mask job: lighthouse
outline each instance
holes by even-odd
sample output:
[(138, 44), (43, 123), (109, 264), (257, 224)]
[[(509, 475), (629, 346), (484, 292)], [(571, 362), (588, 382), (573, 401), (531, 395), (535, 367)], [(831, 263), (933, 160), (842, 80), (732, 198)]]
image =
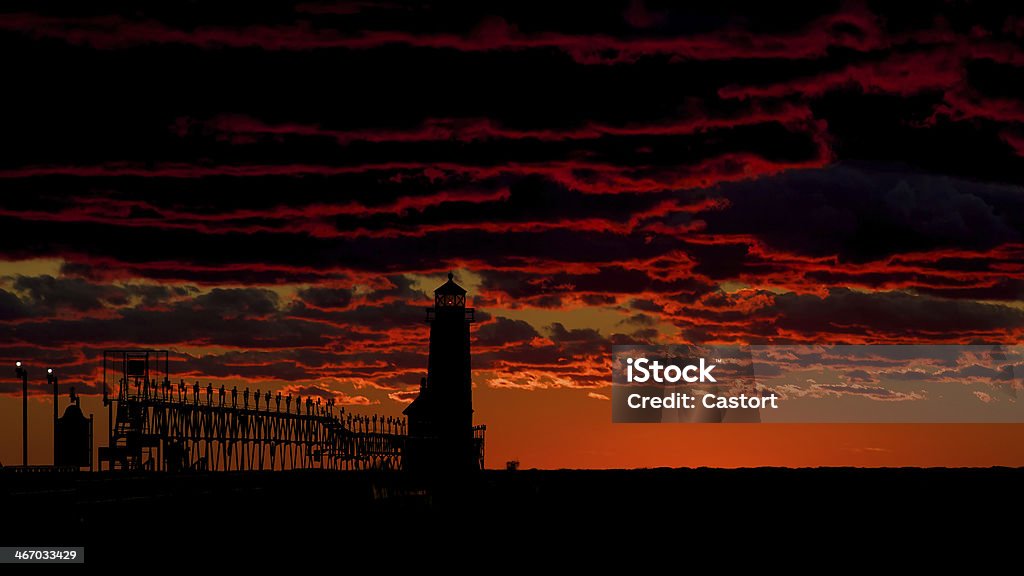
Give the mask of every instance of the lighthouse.
[(426, 320), (430, 327), (429, 352), (427, 376), (421, 380), (419, 395), (404, 411), (408, 419), (408, 442), (403, 457), (403, 466), (410, 471), (434, 474), (457, 474), (481, 468), (483, 446), (482, 427), (475, 429), (473, 425), (470, 325), (474, 320), (474, 309), (466, 307), (466, 290), (454, 282), (454, 274), (448, 273), (448, 281), (434, 291), (434, 306), (426, 309)]

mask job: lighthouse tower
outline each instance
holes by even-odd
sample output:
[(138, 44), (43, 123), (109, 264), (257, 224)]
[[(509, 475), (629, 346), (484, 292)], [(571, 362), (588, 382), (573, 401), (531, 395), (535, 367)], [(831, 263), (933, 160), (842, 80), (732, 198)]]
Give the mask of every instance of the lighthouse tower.
[(438, 474), (468, 472), (479, 468), (482, 451), (482, 438), (474, 439), (470, 342), (470, 325), (474, 320), (474, 309), (466, 307), (466, 290), (455, 283), (453, 274), (448, 273), (448, 281), (435, 290), (434, 306), (427, 309), (426, 319), (430, 326), (429, 356), (427, 377), (421, 380), (419, 395), (404, 411), (408, 419), (408, 442), (403, 457), (403, 465), (407, 470)]

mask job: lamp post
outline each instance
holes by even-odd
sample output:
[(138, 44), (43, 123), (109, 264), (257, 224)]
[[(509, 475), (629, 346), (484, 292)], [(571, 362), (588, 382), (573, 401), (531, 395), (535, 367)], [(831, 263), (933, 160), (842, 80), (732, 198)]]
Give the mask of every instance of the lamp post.
[(22, 379), (23, 391), (23, 466), (27, 467), (28, 463), (28, 427), (27, 378), (27, 372), (19, 360), (16, 364), (16, 375)]
[(57, 464), (57, 435), (58, 413), (58, 379), (52, 368), (47, 368), (47, 380), (53, 389), (53, 460), (55, 467)]

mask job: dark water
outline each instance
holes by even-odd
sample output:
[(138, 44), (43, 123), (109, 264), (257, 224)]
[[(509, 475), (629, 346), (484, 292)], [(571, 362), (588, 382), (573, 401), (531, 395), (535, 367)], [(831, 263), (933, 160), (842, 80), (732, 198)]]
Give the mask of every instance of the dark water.
[(432, 561), (499, 570), (504, 563), (543, 559), (633, 562), (639, 558), (687, 562), (761, 553), (762, 548), (829, 544), (860, 549), (886, 547), (886, 554), (906, 548), (909, 541), (961, 534), (991, 534), (990, 549), (997, 537), (1020, 532), (1014, 527), (1024, 508), (1019, 498), (1024, 469), (825, 469), (667, 469), (620, 471), (488, 471), (475, 478), (439, 480), (430, 485), (393, 474), (304, 471), (288, 472), (129, 476), (109, 474), (0, 474), (3, 521), (0, 545), (85, 545), (87, 562), (92, 565), (167, 567), (280, 564), (301, 566), (361, 558), (388, 574), (396, 566)]

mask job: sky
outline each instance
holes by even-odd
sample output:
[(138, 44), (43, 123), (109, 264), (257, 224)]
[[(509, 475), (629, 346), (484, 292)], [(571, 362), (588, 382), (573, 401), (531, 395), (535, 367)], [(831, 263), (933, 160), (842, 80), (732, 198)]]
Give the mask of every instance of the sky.
[(357, 412), (399, 415), (425, 373), (429, 295), (452, 270), (476, 309), (473, 337), (476, 422), (488, 424), (488, 466), (519, 458), (524, 467), (911, 465), (1024, 465), (1024, 426), (611, 425), (609, 401), (611, 345), (709, 342), (767, 344), (1015, 344), (1024, 330), (1024, 17), (999, 4), (821, 2), (789, 10), (772, 3), (724, 1), (690, 9), (650, 3), (516, 2), (469, 5), (354, 2), (139, 7), (101, 1), (93, 4), (6, 2), (0, 14), (0, 47), (6, 55), (0, 177), (0, 363), (13, 368), (0, 384), (0, 463), (20, 460), (20, 390), (12, 364), (23, 360), (32, 374), (32, 461), (46, 461), (49, 408), (43, 367), (53, 367), (106, 428), (99, 399), (102, 350), (132, 346), (172, 350), (172, 378), (331, 398)]

